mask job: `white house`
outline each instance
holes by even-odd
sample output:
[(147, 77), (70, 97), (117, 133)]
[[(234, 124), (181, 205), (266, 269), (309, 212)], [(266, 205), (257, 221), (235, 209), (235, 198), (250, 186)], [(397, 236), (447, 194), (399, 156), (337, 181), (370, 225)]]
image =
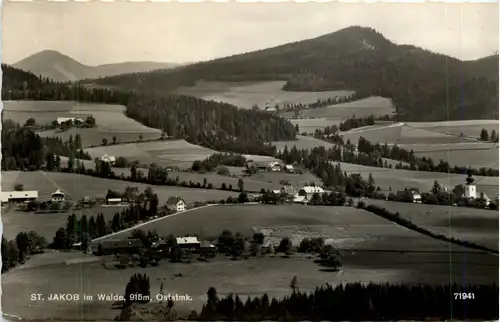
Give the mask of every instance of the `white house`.
[(58, 189), (57, 191), (51, 194), (51, 201), (54, 202), (60, 202), (65, 200), (65, 194), (61, 191)]
[(322, 188), (318, 186), (305, 186), (299, 190), (298, 194), (294, 196), (293, 202), (296, 203), (300, 203), (307, 204), (315, 193), (322, 194), (326, 191)]
[(285, 165), (285, 171), (290, 173), (294, 173), (294, 169), (293, 165), (289, 164)]
[(99, 158), (101, 160), (99, 161), (110, 163), (114, 163), (115, 161), (115, 157), (113, 156), (109, 156), (106, 154), (104, 155)]
[(22, 202), (36, 200), (38, 197), (38, 191), (1, 191), (0, 194), (0, 199), (1, 203), (16, 202)]
[(112, 205), (118, 205), (122, 203), (122, 199), (120, 198), (108, 198), (107, 200), (107, 204)]
[(411, 192), (412, 194), (413, 202), (416, 203), (422, 203), (422, 198), (419, 192), (417, 191), (413, 191)]
[(178, 212), (186, 210), (185, 209), (185, 201), (180, 197), (170, 197), (167, 201), (167, 208), (170, 210), (174, 210)]

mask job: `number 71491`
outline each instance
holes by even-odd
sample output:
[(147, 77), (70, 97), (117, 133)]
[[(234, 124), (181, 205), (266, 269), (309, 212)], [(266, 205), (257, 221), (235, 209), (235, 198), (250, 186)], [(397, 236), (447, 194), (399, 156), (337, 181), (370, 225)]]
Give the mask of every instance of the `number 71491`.
[(454, 299), (457, 300), (471, 300), (475, 299), (475, 294), (473, 293), (454, 293)]

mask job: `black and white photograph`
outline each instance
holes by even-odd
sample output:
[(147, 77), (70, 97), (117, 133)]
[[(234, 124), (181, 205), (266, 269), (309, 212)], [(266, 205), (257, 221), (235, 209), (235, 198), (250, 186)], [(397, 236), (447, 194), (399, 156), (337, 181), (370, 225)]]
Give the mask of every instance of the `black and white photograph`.
[(268, 2), (108, 2), (3, 1), (1, 24), (1, 207), (2, 239), (1, 309), (3, 321), (381, 321), (498, 321), (499, 317), (499, 3)]

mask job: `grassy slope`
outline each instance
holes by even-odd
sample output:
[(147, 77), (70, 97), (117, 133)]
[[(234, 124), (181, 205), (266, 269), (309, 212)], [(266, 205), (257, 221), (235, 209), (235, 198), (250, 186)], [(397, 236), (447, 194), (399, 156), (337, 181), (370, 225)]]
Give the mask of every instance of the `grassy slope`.
[(493, 249), (498, 249), (498, 242), (499, 238), (498, 227), (498, 212), (488, 210), (446, 206), (439, 206), (416, 204), (401, 203), (378, 200), (369, 200), (366, 204), (374, 204), (382, 207), (394, 213), (399, 212), (401, 216), (410, 220), (415, 224), (451, 238), (470, 241)]

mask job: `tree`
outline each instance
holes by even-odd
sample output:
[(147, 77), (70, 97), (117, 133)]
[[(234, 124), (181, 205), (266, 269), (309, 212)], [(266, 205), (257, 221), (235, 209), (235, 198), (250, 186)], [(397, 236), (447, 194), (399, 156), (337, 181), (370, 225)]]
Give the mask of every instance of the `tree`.
[(435, 180), (433, 184), (432, 190), (431, 190), (433, 194), (437, 194), (441, 192), (441, 187), (437, 180)]
[(14, 186), (14, 190), (17, 191), (24, 191), (24, 185), (22, 184), (15, 184)]
[(244, 190), (244, 182), (242, 178), (239, 178), (238, 183), (238, 188), (240, 192), (243, 192)]
[(298, 284), (297, 280), (297, 276), (294, 276), (291, 281), (290, 286), (291, 288), (293, 293), (295, 293), (298, 289), (297, 283)]
[(495, 141), (498, 139), (496, 131), (493, 129), (491, 132), (490, 137), (490, 141), (496, 142)]
[(277, 250), (278, 252), (282, 252), (288, 255), (290, 251), (292, 245), (290, 239), (287, 237), (285, 237), (281, 239), (281, 240)]
[(106, 146), (108, 142), (106, 138), (103, 138), (102, 141), (102, 145), (105, 146)]
[(113, 135), (112, 140), (113, 145), (116, 145), (117, 143), (117, 138), (118, 137), (114, 136)]
[(35, 126), (36, 124), (36, 120), (34, 118), (30, 118), (25, 122), (24, 126)]
[(480, 140), (485, 141), (489, 141), (489, 136), (487, 130), (483, 128), (481, 131), (480, 136)]
[(299, 125), (297, 124), (295, 124), (295, 129), (296, 133), (300, 133), (299, 130)]

